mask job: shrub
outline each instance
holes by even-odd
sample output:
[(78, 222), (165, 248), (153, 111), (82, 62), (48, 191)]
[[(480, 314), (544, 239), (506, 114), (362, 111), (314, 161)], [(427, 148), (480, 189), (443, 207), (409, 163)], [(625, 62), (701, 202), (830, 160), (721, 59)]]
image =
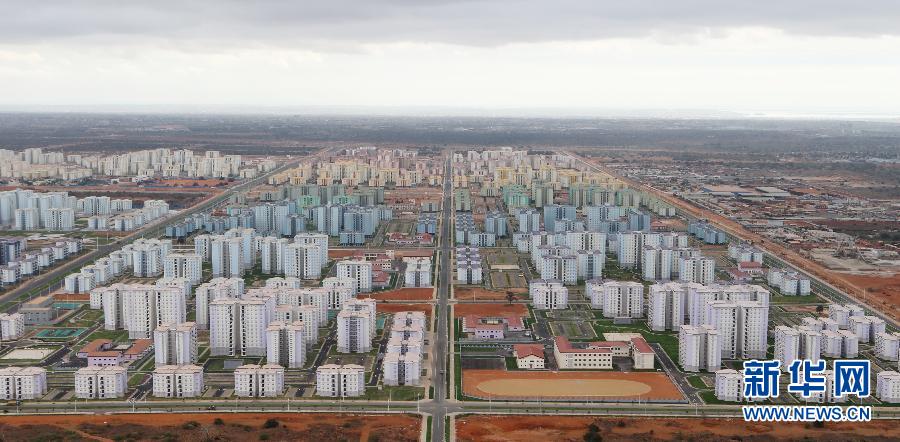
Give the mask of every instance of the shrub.
[(224, 425), (224, 423), (223, 419), (219, 418), (217, 418), (213, 420), (214, 425)]
[(263, 423), (263, 428), (275, 428), (279, 427), (280, 423), (276, 419), (272, 418), (267, 420), (266, 420), (264, 424)]

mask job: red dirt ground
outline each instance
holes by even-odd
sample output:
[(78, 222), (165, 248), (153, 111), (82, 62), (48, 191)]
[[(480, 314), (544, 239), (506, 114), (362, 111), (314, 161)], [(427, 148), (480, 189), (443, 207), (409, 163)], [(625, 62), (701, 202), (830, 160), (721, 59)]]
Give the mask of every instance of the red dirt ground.
[(900, 318), (900, 274), (893, 274), (893, 276), (886, 276), (864, 275), (841, 273), (841, 277), (847, 280), (853, 284), (864, 289), (867, 295), (861, 300), (875, 307), (881, 307), (881, 309), (895, 318)]
[(431, 300), (433, 297), (434, 288), (403, 288), (382, 292), (361, 294), (357, 297), (370, 297), (377, 300), (392, 300), (415, 301)]
[(328, 257), (332, 259), (342, 258), (352, 256), (357, 252), (357, 249), (328, 249)]
[[(512, 379), (521, 380), (523, 384), (539, 379), (561, 380), (578, 379), (596, 379), (639, 382), (645, 384), (651, 388), (650, 392), (641, 394), (640, 397), (647, 399), (672, 400), (683, 400), (681, 393), (665, 374), (652, 372), (579, 371), (519, 371), (463, 369), (462, 381), (463, 391), (468, 395), (474, 397), (488, 397), (491, 393), (485, 393), (478, 388), (482, 382), (499, 379)], [(523, 391), (522, 395), (508, 396), (512, 398), (524, 398), (528, 393)]]
[(814, 428), (811, 424), (797, 423), (750, 423), (733, 419), (686, 419), (664, 418), (641, 419), (627, 418), (600, 418), (580, 416), (508, 416), (469, 415), (456, 418), (455, 430), (458, 441), (510, 441), (514, 442), (551, 441), (581, 441), (591, 423), (597, 425), (604, 441), (694, 440), (698, 441), (743, 440), (763, 441), (772, 440), (800, 440), (831, 441), (895, 440), (900, 437), (900, 427), (895, 420), (882, 420), (855, 424), (847, 423), (828, 423), (822, 428)]
[(473, 314), (479, 315), (500, 316), (512, 316), (529, 317), (528, 307), (524, 304), (465, 303), (459, 303), (454, 305), (454, 317), (462, 317)]
[(377, 312), (392, 313), (403, 311), (421, 311), (430, 317), (432, 314), (432, 305), (428, 304), (404, 304), (394, 303), (390, 304), (382, 303), (377, 303)]
[[(418, 441), (421, 419), (410, 415), (335, 415), (320, 413), (292, 414), (263, 413), (259, 414), (243, 413), (199, 414), (161, 413), (157, 414), (15, 416), (5, 416), (0, 424), (0, 432), (5, 440), (208, 440), (234, 441), (263, 440), (263, 433), (268, 440), (297, 440), (310, 441), (333, 440), (389, 440)], [(263, 424), (270, 419), (275, 419), (278, 425), (273, 428), (263, 428)], [(221, 419), (221, 424), (214, 424), (216, 418)]]
[[(507, 291), (518, 295), (528, 293), (528, 289), (516, 289), (514, 288), (502, 291), (498, 290), (490, 290), (479, 287), (454, 287), (454, 297), (458, 300), (472, 300), (476, 301), (481, 300), (507, 300)], [(521, 296), (517, 296), (517, 298), (521, 298)]]

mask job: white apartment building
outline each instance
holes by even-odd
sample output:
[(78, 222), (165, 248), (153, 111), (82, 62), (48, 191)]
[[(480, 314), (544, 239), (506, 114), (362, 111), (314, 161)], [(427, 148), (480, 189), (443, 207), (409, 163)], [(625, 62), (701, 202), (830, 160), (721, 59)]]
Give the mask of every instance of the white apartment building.
[(407, 351), (406, 353), (392, 352), (386, 353), (383, 360), (383, 368), (384, 384), (393, 386), (402, 385), (418, 385), (420, 381), (421, 365), (422, 358), (420, 353)]
[(879, 332), (875, 336), (875, 352), (876, 356), (882, 359), (894, 362), (897, 362), (900, 357), (900, 333)]
[(183, 290), (172, 288), (162, 288), (151, 285), (141, 284), (114, 284), (110, 286), (96, 289), (101, 294), (104, 313), (104, 325), (106, 330), (128, 329), (130, 339), (148, 339), (152, 337), (153, 330), (161, 324), (182, 323), (186, 321), (186, 307), (185, 294)]
[(294, 239), (294, 243), (307, 244), (311, 244), (317, 246), (319, 251), (319, 259), (320, 265), (324, 267), (329, 261), (328, 253), (329, 249), (328, 244), (328, 235), (321, 233), (306, 232), (295, 235)]
[(305, 363), (306, 339), (306, 328), (303, 322), (297, 321), (292, 323), (277, 321), (272, 321), (267, 328), (267, 361), (270, 363), (275, 363), (288, 368), (302, 368)]
[(127, 389), (127, 368), (119, 366), (89, 366), (78, 369), (75, 374), (75, 397), (82, 399), (112, 399), (124, 397)]
[(288, 277), (293, 277), (301, 279), (317, 279), (321, 277), (322, 264), (320, 261), (320, 251), (317, 245), (313, 244), (292, 243), (284, 246), (284, 263), (283, 261), (284, 274)]
[(163, 265), (164, 259), (171, 250), (172, 246), (171, 240), (150, 239), (140, 239), (131, 244), (131, 266), (135, 277), (158, 277), (163, 271)]
[(715, 395), (718, 400), (730, 402), (743, 402), (743, 373), (733, 369), (722, 369), (715, 372)]
[(48, 392), (47, 383), (46, 369), (38, 367), (20, 367), (10, 366), (8, 367), (0, 368), (0, 400), (29, 400), (40, 399)]
[(542, 279), (549, 280), (558, 280), (567, 285), (575, 285), (578, 281), (579, 270), (578, 265), (578, 257), (575, 251), (567, 246), (563, 245), (538, 245), (532, 249), (532, 258), (537, 271)]
[(336, 265), (337, 277), (350, 279), (354, 281), (354, 289), (356, 293), (367, 293), (372, 291), (372, 283), (373, 267), (372, 263), (362, 260), (346, 260), (342, 261), (338, 261)]
[(346, 278), (329, 277), (324, 279), (322, 283), (322, 288), (326, 290), (328, 294), (327, 303), (328, 310), (338, 310), (342, 309), (345, 303), (354, 298), (355, 294), (355, 285), (353, 280)]
[(365, 371), (364, 367), (352, 364), (344, 365), (326, 364), (317, 368), (316, 373), (316, 394), (320, 396), (331, 397), (358, 397), (365, 394)]
[(195, 253), (168, 253), (164, 259), (163, 268), (163, 278), (183, 278), (188, 280), (191, 286), (199, 284), (202, 280), (202, 257)]
[(241, 278), (226, 278), (218, 277), (198, 286), (195, 291), (196, 322), (199, 329), (209, 329), (209, 303), (217, 299), (240, 298), (244, 292), (244, 280)]
[(703, 284), (712, 284), (715, 279), (715, 261), (713, 258), (698, 256), (691, 257), (686, 256), (679, 258), (679, 280), (683, 282), (691, 282)]
[(576, 255), (577, 261), (577, 277), (581, 280), (591, 280), (601, 278), (606, 258), (605, 252), (600, 250), (579, 250)]
[(697, 372), (703, 370), (710, 372), (720, 370), (722, 357), (720, 337), (718, 332), (714, 327), (708, 326), (680, 325), (679, 330), (679, 363), (685, 372)]
[(597, 287), (596, 283), (591, 284), (588, 294), (591, 299), (592, 308), (598, 308), (602, 310), (604, 317), (611, 318), (639, 318), (644, 316), (644, 286), (640, 283), (636, 282), (616, 281), (608, 281)]
[(72, 208), (50, 208), (45, 211), (47, 215), (45, 229), (53, 231), (70, 231), (74, 229), (75, 213)]
[(155, 366), (170, 365), (186, 365), (195, 364), (198, 358), (197, 327), (194, 322), (186, 322), (178, 324), (165, 324), (161, 325), (154, 330), (154, 340)]
[(800, 354), (800, 334), (798, 330), (787, 326), (780, 325), (775, 327), (774, 333), (775, 337), (774, 359), (781, 361), (781, 370), (787, 372), (793, 362), (799, 358)]
[(707, 303), (705, 324), (715, 327), (719, 332), (723, 359), (760, 359), (765, 358), (767, 350), (768, 307), (754, 301), (741, 301), (734, 303), (726, 301), (715, 301)]
[(427, 325), (427, 317), (424, 312), (418, 311), (400, 311), (393, 314), (393, 326), (396, 327), (411, 326), (415, 325), (425, 329)]
[(212, 272), (213, 277), (241, 277), (247, 269), (244, 258), (244, 240), (239, 237), (226, 237), (221, 235), (217, 235), (212, 238), (210, 242), (210, 256)]
[(230, 356), (266, 356), (266, 331), (273, 315), (275, 304), (275, 298), (248, 297), (241, 299), (220, 299), (213, 301), (209, 304), (210, 321), (210, 344), (211, 354), (215, 356), (225, 355)]
[(561, 282), (553, 280), (533, 280), (529, 285), (529, 294), (533, 302), (534, 308), (543, 310), (550, 309), (565, 309), (568, 305), (568, 289)]
[(882, 401), (888, 403), (900, 403), (900, 374), (896, 371), (882, 371), (877, 374), (876, 379), (876, 397)]
[(839, 330), (837, 333), (841, 335), (841, 353), (844, 358), (857, 358), (859, 351), (859, 336), (854, 332), (850, 330)]
[(246, 364), (234, 370), (234, 391), (236, 396), (241, 397), (276, 397), (281, 395), (284, 390), (284, 367), (271, 363), (263, 365)]
[(406, 266), (404, 272), (404, 285), (407, 287), (431, 287), (432, 285), (431, 277), (432, 267), (431, 259), (424, 257), (418, 258), (415, 257), (411, 258), (404, 258), (403, 260)]
[(290, 239), (273, 237), (257, 237), (257, 244), (260, 253), (261, 269), (262, 273), (267, 274), (284, 274), (284, 255), (285, 247), (291, 244)]
[(798, 327), (799, 337), (799, 359), (808, 359), (815, 362), (821, 359), (822, 347), (822, 333), (814, 328), (804, 326)]
[(369, 311), (361, 310), (357, 311), (353, 310), (345, 309), (339, 312), (337, 316), (337, 324), (338, 346), (337, 351), (343, 353), (365, 353), (371, 350), (371, 342), (374, 334), (374, 330), (372, 326), (373, 318)]
[(680, 326), (689, 322), (688, 306), (691, 295), (696, 293), (696, 289), (703, 289), (702, 285), (694, 283), (667, 282), (654, 284), (649, 287), (648, 302), (648, 325), (650, 329), (656, 331), (679, 330)]
[(304, 337), (307, 348), (311, 347), (318, 341), (319, 313), (319, 309), (312, 305), (277, 305), (274, 310), (273, 320), (290, 324), (298, 322), (303, 323), (304, 333)]
[(153, 396), (161, 398), (189, 398), (200, 397), (204, 390), (203, 368), (196, 365), (166, 365), (162, 366), (157, 366), (153, 373), (152, 381), (153, 387)]
[(23, 314), (19, 313), (0, 313), (0, 340), (5, 341), (15, 340), (24, 336), (25, 330), (25, 319)]

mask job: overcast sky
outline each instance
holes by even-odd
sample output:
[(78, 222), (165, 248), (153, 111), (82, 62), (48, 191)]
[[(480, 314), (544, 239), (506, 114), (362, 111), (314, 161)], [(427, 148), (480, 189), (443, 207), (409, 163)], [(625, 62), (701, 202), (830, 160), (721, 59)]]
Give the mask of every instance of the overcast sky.
[(656, 1), (554, 0), (406, 0), (250, 1), (4, 0), (0, 9), (0, 106), (72, 105), (375, 106), (439, 106), (496, 109), (511, 108), (570, 109), (683, 109), (807, 113), (864, 113), (900, 115), (900, 2), (889, 0), (844, 1), (822, 0), (757, 0), (740, 5), (720, 0), (660, 0)]

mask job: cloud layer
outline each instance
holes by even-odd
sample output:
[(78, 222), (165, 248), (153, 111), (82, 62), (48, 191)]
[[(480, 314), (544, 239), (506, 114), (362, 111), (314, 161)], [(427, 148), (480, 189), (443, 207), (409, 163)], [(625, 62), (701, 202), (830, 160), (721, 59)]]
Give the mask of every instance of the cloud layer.
[(481, 46), (567, 40), (679, 36), (700, 33), (714, 33), (734, 28), (757, 27), (771, 28), (798, 35), (873, 36), (900, 34), (900, 2), (885, 0), (854, 2), (830, 0), (759, 0), (751, 2), (730, 2), (718, 0), (680, 0), (676, 1), (642, 0), (615, 1), (601, 0), (362, 0), (295, 1), (285, 0), (197, 0), (185, 1), (159, 0), (140, 2), (113, 0), (6, 0), (0, 17), (0, 43), (48, 42), (63, 39), (91, 41), (114, 39), (125, 41), (148, 39), (238, 44), (311, 45), (351, 45), (361, 43), (423, 42)]

